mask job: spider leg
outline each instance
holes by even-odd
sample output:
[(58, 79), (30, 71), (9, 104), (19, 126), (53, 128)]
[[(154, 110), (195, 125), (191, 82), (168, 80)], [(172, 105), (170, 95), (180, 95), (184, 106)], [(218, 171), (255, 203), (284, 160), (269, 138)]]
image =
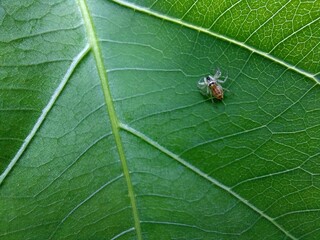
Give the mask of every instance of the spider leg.
[(222, 83), (222, 84), (226, 82), (228, 78), (228, 75), (227, 75), (224, 80), (221, 80), (217, 79), (217, 82)]
[(208, 86), (207, 85), (203, 83), (199, 83), (199, 81), (197, 85), (199, 89), (204, 89)]
[(207, 82), (205, 78), (203, 78), (199, 80), (197, 84), (198, 88), (203, 89), (206, 87), (207, 87)]
[(215, 104), (214, 99), (215, 98), (211, 97), (211, 100), (213, 104)]
[(224, 91), (230, 92), (230, 90), (226, 88), (223, 88)]
[(199, 80), (197, 86), (200, 91), (202, 95), (207, 95), (208, 93), (208, 88), (206, 82), (205, 82), (201, 80)]
[(221, 72), (219, 68), (217, 68), (215, 75), (213, 77), (214, 79), (218, 79), (221, 75)]

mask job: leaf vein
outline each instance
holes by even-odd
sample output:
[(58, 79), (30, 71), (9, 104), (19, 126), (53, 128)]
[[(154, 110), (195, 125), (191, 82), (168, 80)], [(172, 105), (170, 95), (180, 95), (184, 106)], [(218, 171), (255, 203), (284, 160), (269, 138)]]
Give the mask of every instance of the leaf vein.
[(92, 193), (86, 198), (74, 207), (61, 221), (56, 227), (54, 231), (51, 234), (49, 238), (49, 239), (53, 239), (52, 238), (59, 228), (73, 213), (87, 202), (97, 194), (107, 187), (108, 186), (123, 177), (123, 174), (120, 174), (120, 175), (112, 179), (104, 184), (99, 188)]
[(83, 48), (83, 49), (74, 59), (68, 69), (61, 82), (51, 97), (48, 103), (42, 111), (41, 115), (40, 115), (35, 124), (26, 138), (20, 148), (7, 167), (4, 171), (0, 176), (0, 185), (15, 165), (22, 155), (40, 128), (46, 117), (59, 97), (71, 76), (75, 69), (79, 63), (84, 57), (88, 52), (90, 50), (90, 46), (88, 45)]
[(183, 20), (162, 14), (151, 10), (151, 9), (121, 0), (113, 0), (113, 2), (131, 9), (138, 12), (144, 13), (163, 20), (177, 24), (196, 31), (204, 33), (222, 40), (231, 43), (248, 50), (249, 51), (257, 54), (263, 57), (279, 64), (280, 65), (284, 66), (284, 67), (300, 74), (314, 80), (315, 82), (319, 84), (317, 80), (315, 75), (304, 70), (299, 68), (296, 66), (290, 63), (280, 59), (272, 55), (271, 54), (255, 48), (244, 43), (226, 36), (222, 35), (218, 33), (212, 32), (208, 29), (194, 25), (190, 23), (184, 22)]
[(84, 21), (86, 28), (89, 42), (92, 47), (94, 57), (96, 62), (98, 74), (99, 74), (101, 84), (104, 95), (105, 102), (111, 125), (112, 133), (113, 133), (119, 156), (127, 186), (128, 190), (129, 199), (132, 207), (132, 211), (136, 233), (137, 235), (137, 239), (141, 240), (142, 236), (139, 216), (137, 207), (133, 185), (131, 179), (130, 174), (125, 155), (119, 130), (119, 124), (118, 120), (113, 103), (111, 93), (109, 88), (108, 81), (107, 73), (105, 65), (100, 47), (99, 40), (96, 33), (92, 18), (85, 0), (78, 0), (78, 1)]
[(142, 133), (138, 131), (123, 123), (119, 123), (121, 128), (124, 130), (141, 139), (150, 145), (162, 152), (182, 165), (198, 175), (211, 183), (217, 187), (225, 191), (252, 210), (257, 213), (262, 217), (269, 221), (271, 223), (287, 236), (292, 239), (297, 239), (292, 235), (272, 218), (259, 209), (235, 192), (229, 187), (225, 185), (217, 180), (206, 174), (188, 162), (158, 143)]

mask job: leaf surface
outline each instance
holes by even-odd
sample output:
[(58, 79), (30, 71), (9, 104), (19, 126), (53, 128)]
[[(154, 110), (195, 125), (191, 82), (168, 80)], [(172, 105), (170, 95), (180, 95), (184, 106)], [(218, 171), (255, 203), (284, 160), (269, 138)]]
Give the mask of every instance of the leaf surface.
[[(2, 1), (0, 5), (0, 172), (0, 237), (4, 239), (259, 239), (319, 239), (319, 216), (320, 130), (319, 87), (320, 33), (319, 29), (320, 1), (295, 2), (289, 1), (248, 2), (238, 1), (128, 1), (116, 0), (80, 1), (41, 1), (22, 4), (18, 1)], [(228, 89), (223, 100), (212, 102), (199, 93), (196, 84), (201, 77), (214, 73), (218, 67), (228, 79), (223, 86)]]

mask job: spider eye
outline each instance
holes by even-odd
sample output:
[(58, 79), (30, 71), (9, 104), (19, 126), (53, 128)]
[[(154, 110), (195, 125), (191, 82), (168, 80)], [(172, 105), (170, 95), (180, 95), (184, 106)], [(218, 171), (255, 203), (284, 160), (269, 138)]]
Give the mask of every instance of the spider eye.
[(207, 75), (206, 80), (210, 80), (210, 77), (208, 76)]

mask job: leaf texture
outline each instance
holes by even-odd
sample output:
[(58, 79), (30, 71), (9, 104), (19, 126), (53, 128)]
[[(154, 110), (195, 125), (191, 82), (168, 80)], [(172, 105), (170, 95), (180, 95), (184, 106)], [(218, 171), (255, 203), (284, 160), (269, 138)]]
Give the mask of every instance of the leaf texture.
[[(142, 1), (106, 0), (80, 1), (33, 1), (27, 4), (16, 1), (1, 1), (0, 9), (0, 239), (319, 239), (319, 215), (320, 111), (319, 107), (320, 9), (320, 1), (270, 1), (266, 3), (254, 1)], [(198, 92), (196, 83), (202, 77), (218, 69), (227, 77), (225, 99), (213, 103)]]

